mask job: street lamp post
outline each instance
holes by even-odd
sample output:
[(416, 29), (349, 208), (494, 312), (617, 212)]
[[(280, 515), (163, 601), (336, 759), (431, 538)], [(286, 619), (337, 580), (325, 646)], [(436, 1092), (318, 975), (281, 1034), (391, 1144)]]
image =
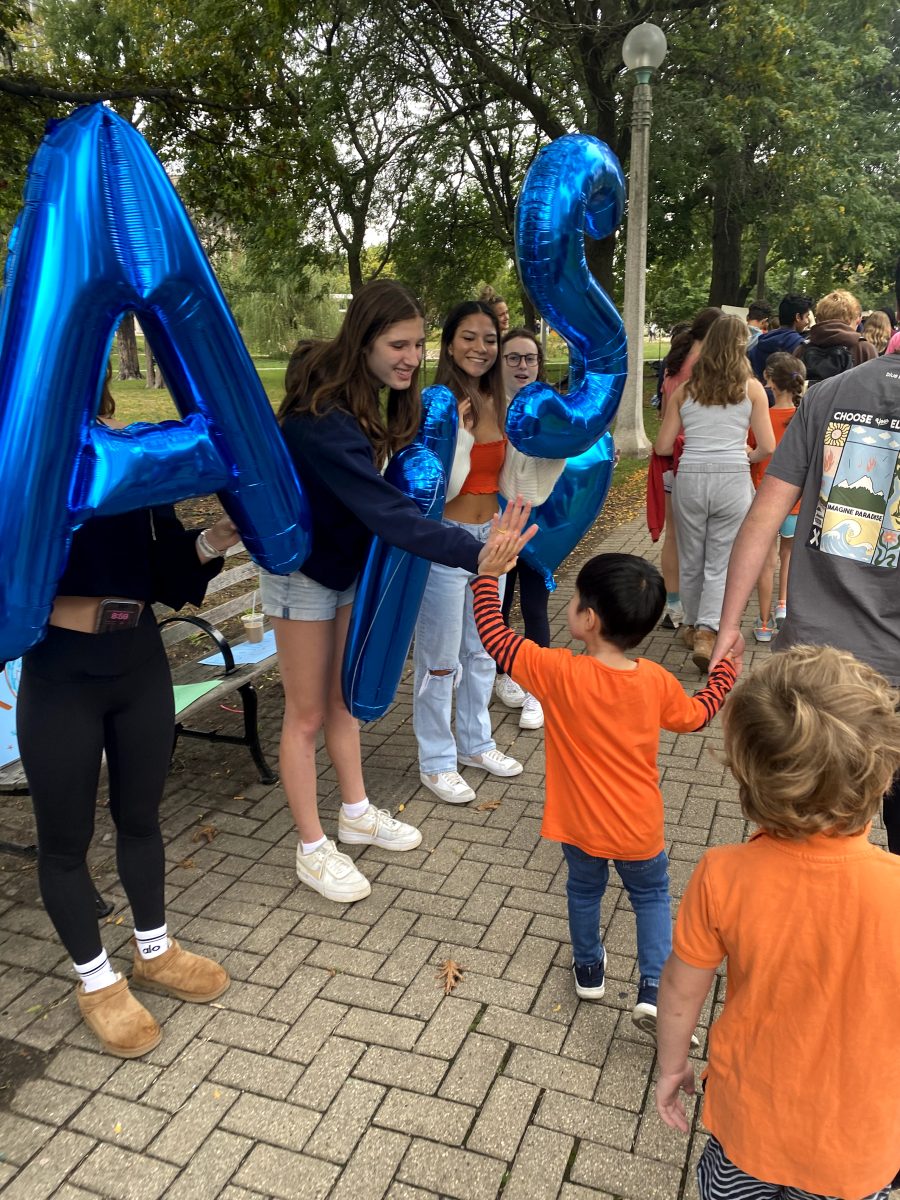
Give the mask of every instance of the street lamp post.
[(628, 375), (615, 426), (615, 445), (626, 457), (648, 457), (650, 449), (643, 422), (643, 339), (645, 304), (645, 275), (647, 243), (649, 137), (652, 109), (652, 92), (650, 80), (665, 58), (667, 44), (663, 30), (651, 23), (642, 23), (631, 30), (625, 38), (622, 50), (624, 65), (635, 74), (636, 81), (633, 99), (624, 299), (624, 323), (628, 341)]

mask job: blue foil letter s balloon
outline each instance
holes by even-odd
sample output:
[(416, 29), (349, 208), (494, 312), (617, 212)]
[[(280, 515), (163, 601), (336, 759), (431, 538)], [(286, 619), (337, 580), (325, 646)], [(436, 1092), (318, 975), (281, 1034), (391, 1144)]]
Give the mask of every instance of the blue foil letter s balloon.
[[(354, 601), (342, 668), (342, 689), (347, 708), (357, 718), (368, 722), (382, 716), (394, 700), (409, 650), (430, 567), (429, 561), (374, 537)], [(440, 521), (445, 503), (445, 480), (449, 477), (458, 424), (458, 406), (454, 395), (445, 387), (433, 386), (423, 392), (423, 416), (415, 442), (401, 450), (389, 464), (384, 477), (417, 503), (424, 516)]]
[(548, 458), (567, 458), (585, 453), (607, 431), (617, 411), (627, 372), (627, 344), (622, 320), (610, 298), (593, 278), (585, 258), (584, 233), (600, 239), (612, 233), (622, 218), (625, 194), (622, 172), (614, 153), (595, 137), (580, 134), (561, 137), (541, 150), (528, 172), (517, 207), (516, 228), (516, 255), (521, 281), (535, 307), (568, 344), (570, 352), (570, 386), (565, 397), (546, 384), (534, 383), (522, 389), (509, 404), (506, 427), (511, 443), (525, 454)]
[[(23, 209), (10, 241), (0, 319), (0, 661), (16, 658), (41, 638), (66, 559), (73, 528), (87, 517), (217, 491), (254, 557), (273, 572), (299, 568), (307, 554), (309, 521), (305, 502), (264, 391), (186, 213), (159, 161), (139, 133), (109, 109), (94, 104), (51, 126), (30, 167)], [(184, 421), (114, 432), (95, 425), (101, 381), (115, 327), (127, 309), (137, 312)]]

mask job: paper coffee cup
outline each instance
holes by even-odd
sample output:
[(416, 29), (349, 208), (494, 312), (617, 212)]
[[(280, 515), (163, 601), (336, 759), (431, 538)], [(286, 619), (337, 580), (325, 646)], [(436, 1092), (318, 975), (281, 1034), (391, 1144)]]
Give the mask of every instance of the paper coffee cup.
[(263, 639), (264, 614), (260, 613), (254, 614), (244, 614), (241, 618), (245, 632), (248, 641), (254, 643), (260, 643)]

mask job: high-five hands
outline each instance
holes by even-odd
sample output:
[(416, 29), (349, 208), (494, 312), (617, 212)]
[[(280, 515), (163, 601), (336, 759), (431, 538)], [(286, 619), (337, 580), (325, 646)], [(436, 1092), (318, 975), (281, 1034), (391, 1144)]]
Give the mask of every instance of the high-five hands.
[(521, 549), (538, 531), (537, 524), (525, 529), (532, 505), (518, 496), (509, 503), (502, 514), (495, 515), (492, 521), (492, 528), (487, 541), (479, 554), (478, 564), (479, 574), (500, 577), (514, 567)]

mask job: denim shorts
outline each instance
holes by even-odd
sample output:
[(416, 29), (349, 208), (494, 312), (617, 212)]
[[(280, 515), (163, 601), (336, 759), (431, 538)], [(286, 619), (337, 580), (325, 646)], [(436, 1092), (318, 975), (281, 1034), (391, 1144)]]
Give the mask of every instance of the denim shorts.
[(795, 534), (798, 516), (797, 514), (789, 514), (785, 519), (779, 530), (780, 536), (784, 538), (793, 538)]
[(352, 603), (356, 592), (356, 580), (346, 589), (340, 592), (321, 585), (299, 571), (286, 575), (278, 575), (260, 570), (260, 590), (262, 611), (269, 617), (305, 621), (325, 621), (334, 619), (337, 609)]

